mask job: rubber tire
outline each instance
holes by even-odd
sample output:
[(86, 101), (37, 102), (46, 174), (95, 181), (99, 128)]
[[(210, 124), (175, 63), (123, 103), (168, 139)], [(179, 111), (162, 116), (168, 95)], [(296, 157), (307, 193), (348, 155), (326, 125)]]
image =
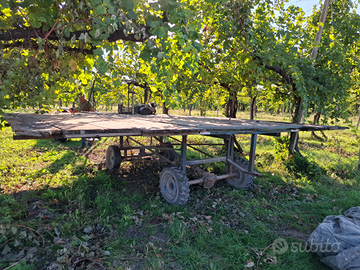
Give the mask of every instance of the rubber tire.
[(163, 142), (164, 146), (170, 149), (168, 150), (162, 150), (158, 153), (171, 161), (174, 161), (175, 159), (175, 154), (176, 156), (175, 150), (172, 149), (174, 148), (173, 145), (169, 142)]
[[(235, 168), (233, 169), (236, 169), (232, 171), (237, 171), (237, 172), (239, 176), (235, 178), (228, 178), (227, 181), (228, 183), (236, 188), (240, 188), (244, 190), (249, 190), (253, 184), (254, 178), (254, 176), (252, 175), (246, 174)], [(246, 159), (242, 158), (235, 158), (234, 161), (236, 163), (245, 169), (248, 169), (249, 165), (249, 163)]]
[(118, 170), (121, 164), (122, 160), (120, 149), (118, 146), (114, 145), (110, 145), (107, 150), (106, 155), (106, 167), (110, 170)]
[(58, 142), (63, 143), (67, 141), (67, 138), (62, 138), (58, 139), (53, 139)]
[(160, 187), (161, 193), (163, 197), (169, 204), (178, 205), (182, 205), (186, 204), (189, 198), (190, 189), (188, 179), (185, 173), (182, 173), (181, 168), (177, 167), (167, 167), (162, 170), (160, 178)]
[(139, 105), (141, 106), (135, 106), (134, 109), (134, 113), (136, 114), (140, 114), (140, 109), (144, 107), (144, 105)]
[(152, 112), (151, 108), (147, 107), (143, 107), (139, 109), (139, 114), (144, 115), (151, 115), (152, 113)]

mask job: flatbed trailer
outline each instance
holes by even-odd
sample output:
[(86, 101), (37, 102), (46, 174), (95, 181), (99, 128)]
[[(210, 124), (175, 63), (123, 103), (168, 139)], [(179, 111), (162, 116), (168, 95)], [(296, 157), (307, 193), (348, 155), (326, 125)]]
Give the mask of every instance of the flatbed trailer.
[[(11, 113), (3, 116), (11, 126), (14, 133), (13, 140), (40, 139), (98, 138), (107, 137), (119, 137), (119, 143), (108, 147), (106, 154), (106, 165), (108, 169), (115, 170), (119, 169), (121, 162), (155, 155), (170, 165), (162, 170), (160, 178), (160, 187), (163, 198), (170, 204), (185, 204), (188, 200), (190, 191), (189, 186), (195, 184), (199, 184), (206, 188), (212, 188), (217, 180), (225, 179), (236, 188), (249, 189), (255, 176), (262, 176), (254, 170), (257, 135), (280, 136), (281, 132), (317, 131), (326, 130), (342, 130), (347, 128), (337, 126), (317, 125), (267, 121), (249, 120), (229, 118), (167, 115), (126, 115), (111, 113), (90, 112), (71, 114), (66, 113), (52, 114), (33, 114)], [(188, 136), (198, 135), (222, 138), (227, 149), (226, 156), (215, 157), (199, 149), (193, 144), (188, 144)], [(237, 143), (235, 134), (250, 134), (251, 140), (249, 159), (239, 158), (234, 158), (234, 150)], [(226, 171), (224, 175), (217, 175), (203, 171), (195, 165), (224, 161), (226, 165)], [(187, 148), (193, 149), (205, 154), (209, 158), (194, 160), (187, 160)], [(199, 179), (188, 180), (185, 169), (190, 166), (194, 167)], [(150, 145), (145, 145), (135, 137), (151, 137)], [(129, 155), (129, 151), (134, 149), (138, 150), (138, 156)], [(167, 142), (163, 138), (169, 138), (176, 143)], [(130, 140), (136, 145), (128, 145)], [(174, 146), (180, 146), (180, 149), (175, 149)]]

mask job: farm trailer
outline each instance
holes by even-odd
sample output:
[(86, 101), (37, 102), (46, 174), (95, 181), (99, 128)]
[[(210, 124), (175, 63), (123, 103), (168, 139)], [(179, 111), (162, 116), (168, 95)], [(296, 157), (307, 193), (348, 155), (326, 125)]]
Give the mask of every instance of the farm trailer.
[[(13, 140), (38, 139), (51, 139), (88, 138), (119, 137), (119, 144), (109, 146), (106, 153), (106, 165), (108, 169), (115, 170), (119, 169), (121, 162), (152, 156), (157, 156), (170, 165), (162, 170), (160, 178), (160, 187), (162, 196), (169, 204), (185, 205), (188, 200), (190, 191), (189, 186), (195, 184), (201, 185), (205, 188), (212, 188), (217, 180), (226, 179), (229, 184), (237, 188), (250, 189), (255, 176), (262, 176), (254, 170), (257, 135), (279, 136), (281, 132), (317, 131), (324, 130), (336, 130), (345, 129), (345, 127), (320, 125), (299, 124), (280, 122), (250, 120), (227, 118), (165, 115), (124, 115), (112, 113), (104, 113), (93, 112), (89, 113), (65, 114), (31, 114), (11, 113), (3, 116), (11, 126), (14, 133)], [(224, 144), (214, 144), (227, 146), (226, 156), (215, 157), (197, 148), (198, 145), (188, 143), (188, 136), (197, 135), (216, 137), (224, 139)], [(239, 158), (234, 158), (234, 150), (237, 143), (235, 134), (250, 134), (251, 140), (249, 159)], [(216, 175), (202, 170), (195, 165), (210, 163), (223, 161), (226, 165), (226, 172), (222, 175)], [(208, 157), (204, 159), (187, 160), (187, 148), (195, 149)], [(185, 169), (189, 166), (193, 167), (200, 179), (188, 180)], [(151, 137), (149, 145), (144, 145), (137, 137)], [(138, 150), (137, 156), (128, 153), (134, 149)], [(175, 143), (163, 140), (167, 137), (171, 138)], [(130, 140), (136, 145), (128, 145)], [(174, 146), (180, 146), (180, 149), (175, 149)], [(158, 145), (153, 145), (154, 140)]]

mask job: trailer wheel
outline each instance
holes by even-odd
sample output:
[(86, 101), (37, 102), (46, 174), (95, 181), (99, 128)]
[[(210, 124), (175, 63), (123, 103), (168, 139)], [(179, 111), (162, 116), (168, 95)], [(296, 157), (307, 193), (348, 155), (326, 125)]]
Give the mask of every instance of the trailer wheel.
[(61, 138), (57, 139), (53, 139), (58, 142), (63, 143), (67, 141), (67, 138)]
[(151, 115), (152, 113), (152, 112), (151, 108), (147, 107), (143, 107), (139, 109), (139, 113), (142, 115)]
[[(235, 170), (238, 174), (238, 177), (234, 178), (228, 178), (227, 180), (228, 184), (229, 184), (237, 188), (242, 188), (240, 189), (246, 190), (250, 189), (252, 185), (254, 180), (254, 176), (252, 175), (247, 174), (240, 171), (235, 168), (234, 172)], [(249, 165), (249, 163), (246, 159), (242, 158), (235, 158), (234, 161), (236, 163), (245, 169), (248, 169)]]
[(113, 170), (118, 170), (120, 166), (122, 159), (120, 149), (118, 146), (112, 145), (108, 147), (106, 154), (106, 165), (108, 169)]
[(190, 190), (188, 180), (185, 173), (181, 173), (181, 168), (175, 167), (167, 167), (162, 170), (160, 178), (160, 187), (163, 198), (170, 204), (179, 205), (184, 205), (188, 201)]
[(170, 160), (170, 161), (174, 161), (175, 159), (175, 150), (172, 148), (174, 148), (172, 144), (170, 143), (172, 142), (165, 142), (163, 143), (166, 148), (169, 148), (169, 150), (162, 150), (158, 153), (161, 155)]

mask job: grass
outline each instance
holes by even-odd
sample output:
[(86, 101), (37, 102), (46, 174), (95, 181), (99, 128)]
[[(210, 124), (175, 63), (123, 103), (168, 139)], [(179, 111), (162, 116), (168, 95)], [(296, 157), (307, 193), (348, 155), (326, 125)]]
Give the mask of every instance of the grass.
[[(359, 187), (360, 173), (357, 169), (358, 163), (358, 141), (356, 133), (349, 130), (327, 132), (328, 140), (321, 142), (312, 139), (309, 133), (301, 133), (300, 148), (305, 158), (296, 157), (289, 160), (285, 147), (286, 135), (278, 139), (259, 135), (256, 162), (256, 169), (265, 176), (256, 179), (251, 191), (236, 190), (222, 179), (211, 190), (192, 185), (189, 202), (184, 206), (168, 205), (161, 197), (158, 183), (163, 164), (156, 160), (147, 161), (124, 162), (118, 172), (109, 171), (105, 168), (104, 159), (106, 148), (115, 142), (115, 138), (104, 138), (89, 150), (79, 150), (80, 140), (76, 139), (62, 143), (50, 140), (13, 141), (11, 129), (6, 128), (0, 132), (0, 269), (5, 268), (20, 259), (35, 247), (38, 251), (16, 267), (20, 269), (43, 269), (56, 265), (65, 268), (99, 269), (100, 265), (107, 269), (317, 269), (328, 269), (317, 256), (304, 250), (306, 240), (311, 233), (326, 216), (343, 214), (348, 208), (360, 205)], [(287, 240), (289, 248), (284, 254), (275, 254), (270, 246), (278, 237)], [(238, 139), (246, 155), (250, 148), (250, 136), (238, 135)], [(200, 146), (201, 150), (217, 155), (225, 154), (223, 148)], [(219, 173), (225, 168), (222, 163), (204, 166), (208, 171)], [(203, 143), (210, 140), (200, 136), (190, 136), (193, 143)], [(189, 158), (206, 158), (194, 152), (189, 152)], [(211, 139), (214, 144), (222, 140)], [(273, 120), (284, 120), (273, 116)]]

